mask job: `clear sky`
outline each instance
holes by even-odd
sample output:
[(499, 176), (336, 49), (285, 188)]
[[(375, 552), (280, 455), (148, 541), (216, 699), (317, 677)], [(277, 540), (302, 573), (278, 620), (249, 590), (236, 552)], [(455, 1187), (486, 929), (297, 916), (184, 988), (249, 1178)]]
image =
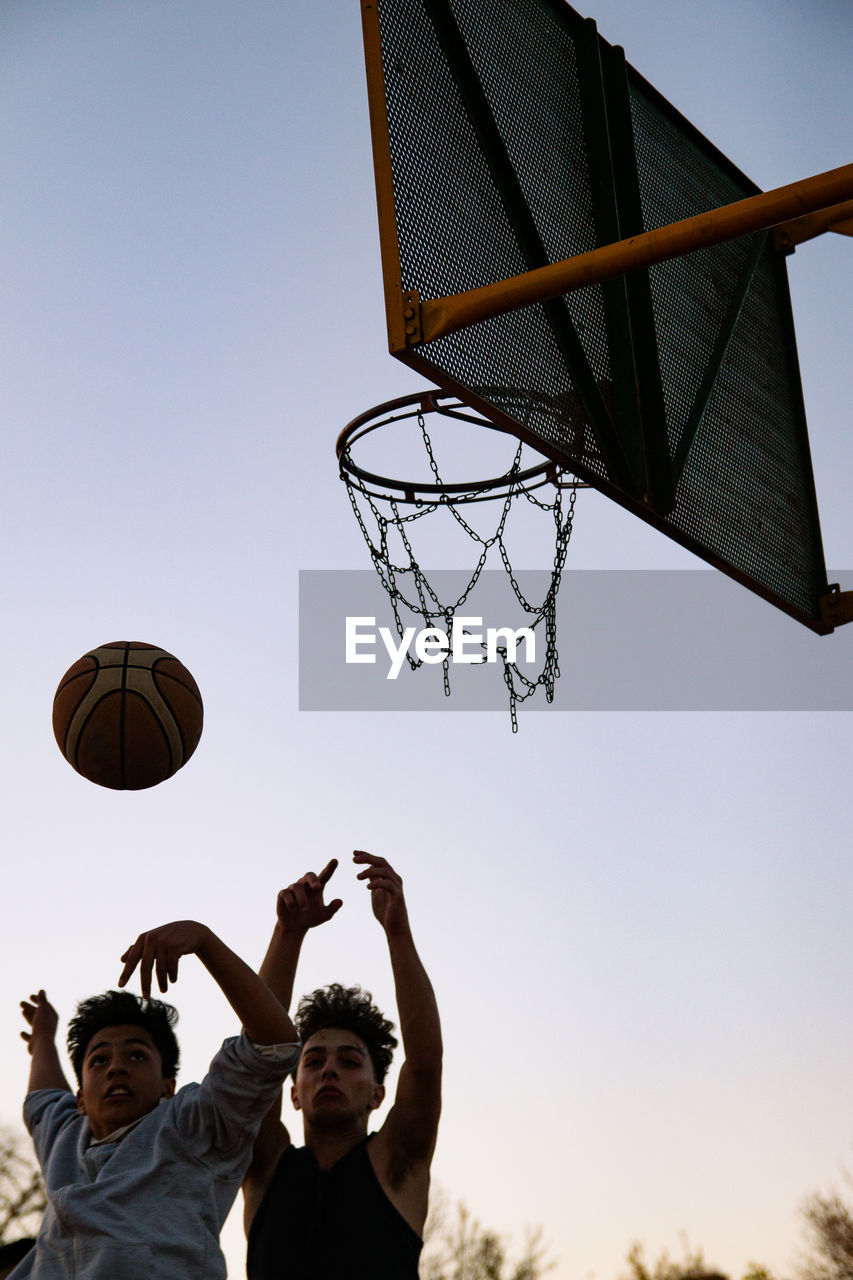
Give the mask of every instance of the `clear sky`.
[[(142, 929), (185, 915), (205, 921), (251, 962), (263, 956), (278, 888), (358, 846), (386, 855), (404, 876), (417, 941), (438, 992), (446, 1038), (446, 1099), (434, 1176), (488, 1226), (516, 1235), (540, 1222), (560, 1278), (614, 1280), (632, 1240), (677, 1252), (682, 1231), (717, 1266), (737, 1276), (751, 1258), (790, 1276), (801, 1244), (798, 1207), (807, 1192), (839, 1182), (853, 1139), (850, 916), (849, 713), (525, 713), (514, 737), (504, 713), (299, 713), (297, 583), (299, 569), (366, 569), (366, 554), (336, 472), (333, 442), (341, 425), (370, 405), (421, 386), (386, 350), (358, 2), (297, 6), (254, 0), (7, 0), (0, 7), (2, 557), (4, 613), (4, 926), (0, 948), (0, 1121), (17, 1125), (27, 1068), (17, 1001), (43, 984), (66, 1020), (77, 1000), (118, 980), (120, 954)], [(853, 159), (849, 77), (853, 11), (847, 0), (598, 1), (588, 12), (632, 63), (765, 189)], [(60, 674), (88, 648), (113, 639), (140, 639), (172, 650), (192, 669), (206, 701), (206, 731), (184, 773), (145, 794), (108, 793), (75, 776), (53, 744), (49, 707)], [(799, 249), (789, 265), (827, 564), (853, 566), (850, 476), (851, 241), (830, 235)], [(335, 979), (366, 984), (389, 1010), (394, 1002), (382, 936), (349, 865), (336, 876), (345, 908), (307, 943), (299, 990)], [(692, 568), (690, 556), (589, 492), (581, 495), (570, 563), (579, 568)], [(197, 1078), (234, 1020), (199, 964), (188, 960), (177, 988), (186, 1079)], [(230, 1276), (243, 1275), (239, 1225), (227, 1228)], [(563, 683), (575, 680), (568, 637), (563, 644)], [(813, 662), (841, 636), (814, 641)]]

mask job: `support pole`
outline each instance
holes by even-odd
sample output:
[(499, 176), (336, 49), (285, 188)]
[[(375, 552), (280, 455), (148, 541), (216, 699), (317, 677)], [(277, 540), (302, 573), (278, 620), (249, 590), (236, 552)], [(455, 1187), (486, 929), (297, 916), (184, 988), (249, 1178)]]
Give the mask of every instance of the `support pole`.
[(704, 213), (489, 285), (447, 297), (420, 302), (422, 341), (428, 342), (500, 314), (537, 304), (616, 276), (800, 218), (853, 198), (853, 163)]

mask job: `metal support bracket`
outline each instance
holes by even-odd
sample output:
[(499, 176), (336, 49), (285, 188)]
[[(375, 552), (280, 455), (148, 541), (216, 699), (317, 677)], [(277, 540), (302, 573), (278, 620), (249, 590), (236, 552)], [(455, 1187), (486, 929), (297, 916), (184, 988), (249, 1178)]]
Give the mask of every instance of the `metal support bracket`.
[(422, 342), (421, 304), (418, 290), (414, 289), (403, 294), (403, 315), (406, 345), (412, 347)]
[(823, 621), (833, 628), (853, 621), (853, 591), (841, 591), (838, 584), (830, 584), (829, 592), (819, 597), (820, 610)]
[(772, 232), (774, 249), (786, 255), (793, 253), (798, 245), (829, 231), (833, 231), (839, 234), (853, 235), (853, 200), (837, 204), (777, 226)]

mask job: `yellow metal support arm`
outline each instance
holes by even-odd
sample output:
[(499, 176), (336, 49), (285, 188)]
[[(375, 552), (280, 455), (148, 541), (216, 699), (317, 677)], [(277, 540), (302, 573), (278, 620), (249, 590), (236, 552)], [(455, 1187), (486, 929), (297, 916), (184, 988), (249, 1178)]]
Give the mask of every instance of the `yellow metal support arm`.
[(853, 235), (853, 201), (846, 201), (776, 227), (773, 234), (774, 247), (783, 252), (792, 252), (797, 245), (828, 231), (833, 231), (840, 234)]
[(704, 213), (493, 284), (420, 304), (420, 340), (428, 342), (491, 317), (551, 299), (592, 284), (742, 236), (798, 220), (844, 202), (853, 202), (853, 163)]

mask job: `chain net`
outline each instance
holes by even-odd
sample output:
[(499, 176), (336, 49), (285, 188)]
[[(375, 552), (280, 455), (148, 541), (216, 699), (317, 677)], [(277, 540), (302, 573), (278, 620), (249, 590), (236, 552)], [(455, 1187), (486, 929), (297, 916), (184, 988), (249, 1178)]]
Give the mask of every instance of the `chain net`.
[[(446, 637), (451, 635), (455, 613), (465, 605), (493, 553), (499, 556), (515, 598), (527, 616), (527, 627), (545, 637), (545, 654), (541, 670), (534, 678), (523, 671), (504, 643), (494, 644), (507, 691), (513, 734), (518, 730), (517, 708), (542, 686), (547, 702), (553, 702), (555, 683), (560, 674), (557, 634), (556, 604), (571, 533), (579, 482), (562, 478), (557, 470), (547, 488), (554, 496), (543, 498), (541, 485), (535, 494), (522, 477), (522, 445), (519, 441), (512, 466), (495, 484), (498, 494), (477, 486), (463, 492), (440, 492), (426, 499), (377, 492), (376, 486), (360, 483), (346, 448), (341, 455), (341, 478), (346, 484), (349, 500), (375, 569), (390, 600), (399, 639), (404, 642), (404, 610), (421, 619), (428, 630), (441, 626)], [(413, 525), (443, 508), (448, 511), (459, 528), (480, 550), (471, 576), (455, 599), (442, 599), (417, 560), (413, 545)], [(531, 602), (522, 590), (504, 538), (511, 506), (520, 497), (553, 521), (555, 545), (550, 584), (542, 603)], [(501, 504), (498, 522), (493, 534), (484, 537), (463, 514), (461, 508), (490, 499)], [(432, 489), (443, 485), (422, 409), (413, 410), (434, 481)], [(450, 652), (446, 648), (442, 661), (444, 696), (451, 696)], [(405, 648), (405, 657), (412, 671), (425, 663)], [(479, 661), (486, 661), (487, 641), (479, 641), (485, 655)]]

